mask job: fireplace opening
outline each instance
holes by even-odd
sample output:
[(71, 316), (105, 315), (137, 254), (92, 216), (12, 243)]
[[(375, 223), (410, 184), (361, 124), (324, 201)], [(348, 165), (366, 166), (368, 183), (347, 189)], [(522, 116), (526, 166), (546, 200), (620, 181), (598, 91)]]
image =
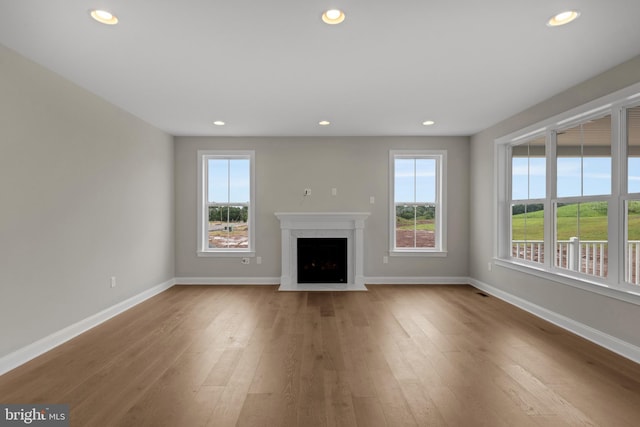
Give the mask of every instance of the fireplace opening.
[(347, 238), (297, 238), (297, 265), (298, 283), (347, 283)]

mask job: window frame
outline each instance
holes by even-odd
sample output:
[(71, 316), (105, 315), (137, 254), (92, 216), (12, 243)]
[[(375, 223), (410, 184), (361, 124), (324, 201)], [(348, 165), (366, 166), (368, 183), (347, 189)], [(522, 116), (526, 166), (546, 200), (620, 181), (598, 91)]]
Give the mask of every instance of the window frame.
[[(200, 257), (255, 257), (255, 251), (255, 151), (251, 150), (197, 150), (197, 255)], [(208, 214), (209, 204), (207, 199), (208, 189), (208, 159), (248, 159), (250, 164), (249, 168), (250, 192), (250, 197), (248, 209), (248, 248), (208, 248)], [(205, 227), (206, 220), (207, 226)]]
[[(418, 256), (447, 257), (446, 223), (446, 188), (447, 154), (447, 150), (389, 150), (389, 256)], [(436, 162), (436, 191), (435, 204), (436, 216), (435, 229), (436, 239), (434, 248), (396, 248), (396, 220), (395, 216), (396, 212), (395, 199), (395, 160), (398, 158), (415, 159), (434, 159)]]
[[(618, 91), (494, 140), (494, 233), (493, 260), (494, 264), (582, 289), (640, 305), (640, 286), (625, 282), (624, 249), (627, 223), (625, 217), (625, 201), (640, 199), (640, 193), (627, 193), (626, 146), (626, 109), (640, 105), (640, 82)], [(546, 137), (547, 176), (545, 206), (545, 260), (542, 264), (524, 262), (511, 256), (511, 147), (531, 140), (542, 135)], [(611, 114), (611, 180), (612, 192), (608, 195), (558, 198), (556, 193), (557, 171), (555, 147), (557, 132), (608, 114)], [(582, 202), (593, 200), (608, 200), (608, 277), (604, 278), (581, 273), (555, 266), (555, 212), (553, 208), (556, 202), (570, 203), (573, 199)]]

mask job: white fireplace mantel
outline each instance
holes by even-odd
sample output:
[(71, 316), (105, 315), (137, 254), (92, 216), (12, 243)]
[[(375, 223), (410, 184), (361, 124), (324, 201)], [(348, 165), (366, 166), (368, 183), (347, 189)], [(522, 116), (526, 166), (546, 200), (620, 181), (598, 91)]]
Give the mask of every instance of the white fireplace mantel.
[[(280, 286), (279, 290), (285, 291), (304, 290), (366, 290), (364, 281), (363, 262), (364, 241), (363, 236), (364, 222), (371, 213), (365, 212), (275, 212), (276, 217), (280, 220), (282, 241), (282, 266)], [(315, 284), (297, 283), (297, 238), (309, 238), (307, 237), (347, 238), (347, 272), (348, 282), (344, 284)]]

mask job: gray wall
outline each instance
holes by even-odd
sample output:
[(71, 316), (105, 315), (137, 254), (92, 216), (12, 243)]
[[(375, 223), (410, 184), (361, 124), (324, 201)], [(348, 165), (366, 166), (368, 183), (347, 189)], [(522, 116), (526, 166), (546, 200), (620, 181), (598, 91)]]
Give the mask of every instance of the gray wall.
[(631, 60), (522, 112), (476, 135), (471, 138), (471, 159), (470, 203), (475, 213), (486, 212), (485, 216), (477, 213), (470, 216), (470, 275), (474, 278), (545, 308), (636, 345), (640, 345), (640, 315), (640, 308), (636, 305), (511, 270), (495, 266), (490, 273), (487, 265), (492, 256), (494, 236), (493, 223), (494, 201), (494, 140), (500, 137), (613, 92), (640, 81), (640, 56)]
[[(175, 142), (176, 198), (176, 277), (280, 277), (281, 240), (279, 223), (273, 212), (280, 211), (359, 211), (372, 212), (366, 223), (364, 269), (365, 276), (415, 277), (456, 276), (466, 277), (468, 273), (468, 225), (469, 139), (465, 137), (362, 137), (326, 138), (248, 138), (176, 137)], [(250, 149), (256, 151), (256, 255), (262, 257), (264, 264), (241, 265), (239, 258), (200, 258), (196, 256), (196, 154), (198, 149)], [(389, 209), (388, 169), (389, 149), (448, 149), (448, 256), (444, 258), (404, 257), (390, 257), (388, 264), (382, 264), (382, 257), (388, 254)], [(303, 197), (304, 187), (313, 189), (310, 197)], [(331, 188), (337, 188), (337, 196), (331, 196)], [(375, 204), (369, 204), (370, 195), (375, 197)]]
[[(0, 357), (20, 348), (156, 285), (174, 277), (173, 138), (0, 45)], [(117, 286), (112, 289), (109, 285), (110, 276), (117, 276)]]

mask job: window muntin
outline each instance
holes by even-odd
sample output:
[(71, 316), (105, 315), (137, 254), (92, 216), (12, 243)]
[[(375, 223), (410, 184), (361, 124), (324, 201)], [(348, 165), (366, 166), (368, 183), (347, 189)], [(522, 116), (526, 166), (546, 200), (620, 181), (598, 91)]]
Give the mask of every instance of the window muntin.
[(254, 209), (253, 198), (253, 162), (254, 156), (253, 152), (241, 151), (228, 152), (212, 151), (199, 151), (199, 172), (201, 187), (199, 194), (199, 210), (198, 251), (199, 255), (227, 255), (237, 253), (243, 256), (253, 252), (254, 227), (253, 214)]
[(442, 181), (445, 156), (444, 152), (422, 151), (416, 152), (392, 151), (390, 154), (392, 202), (391, 253), (417, 253), (444, 252), (443, 226), (444, 220), (443, 214), (442, 191), (443, 185)]

